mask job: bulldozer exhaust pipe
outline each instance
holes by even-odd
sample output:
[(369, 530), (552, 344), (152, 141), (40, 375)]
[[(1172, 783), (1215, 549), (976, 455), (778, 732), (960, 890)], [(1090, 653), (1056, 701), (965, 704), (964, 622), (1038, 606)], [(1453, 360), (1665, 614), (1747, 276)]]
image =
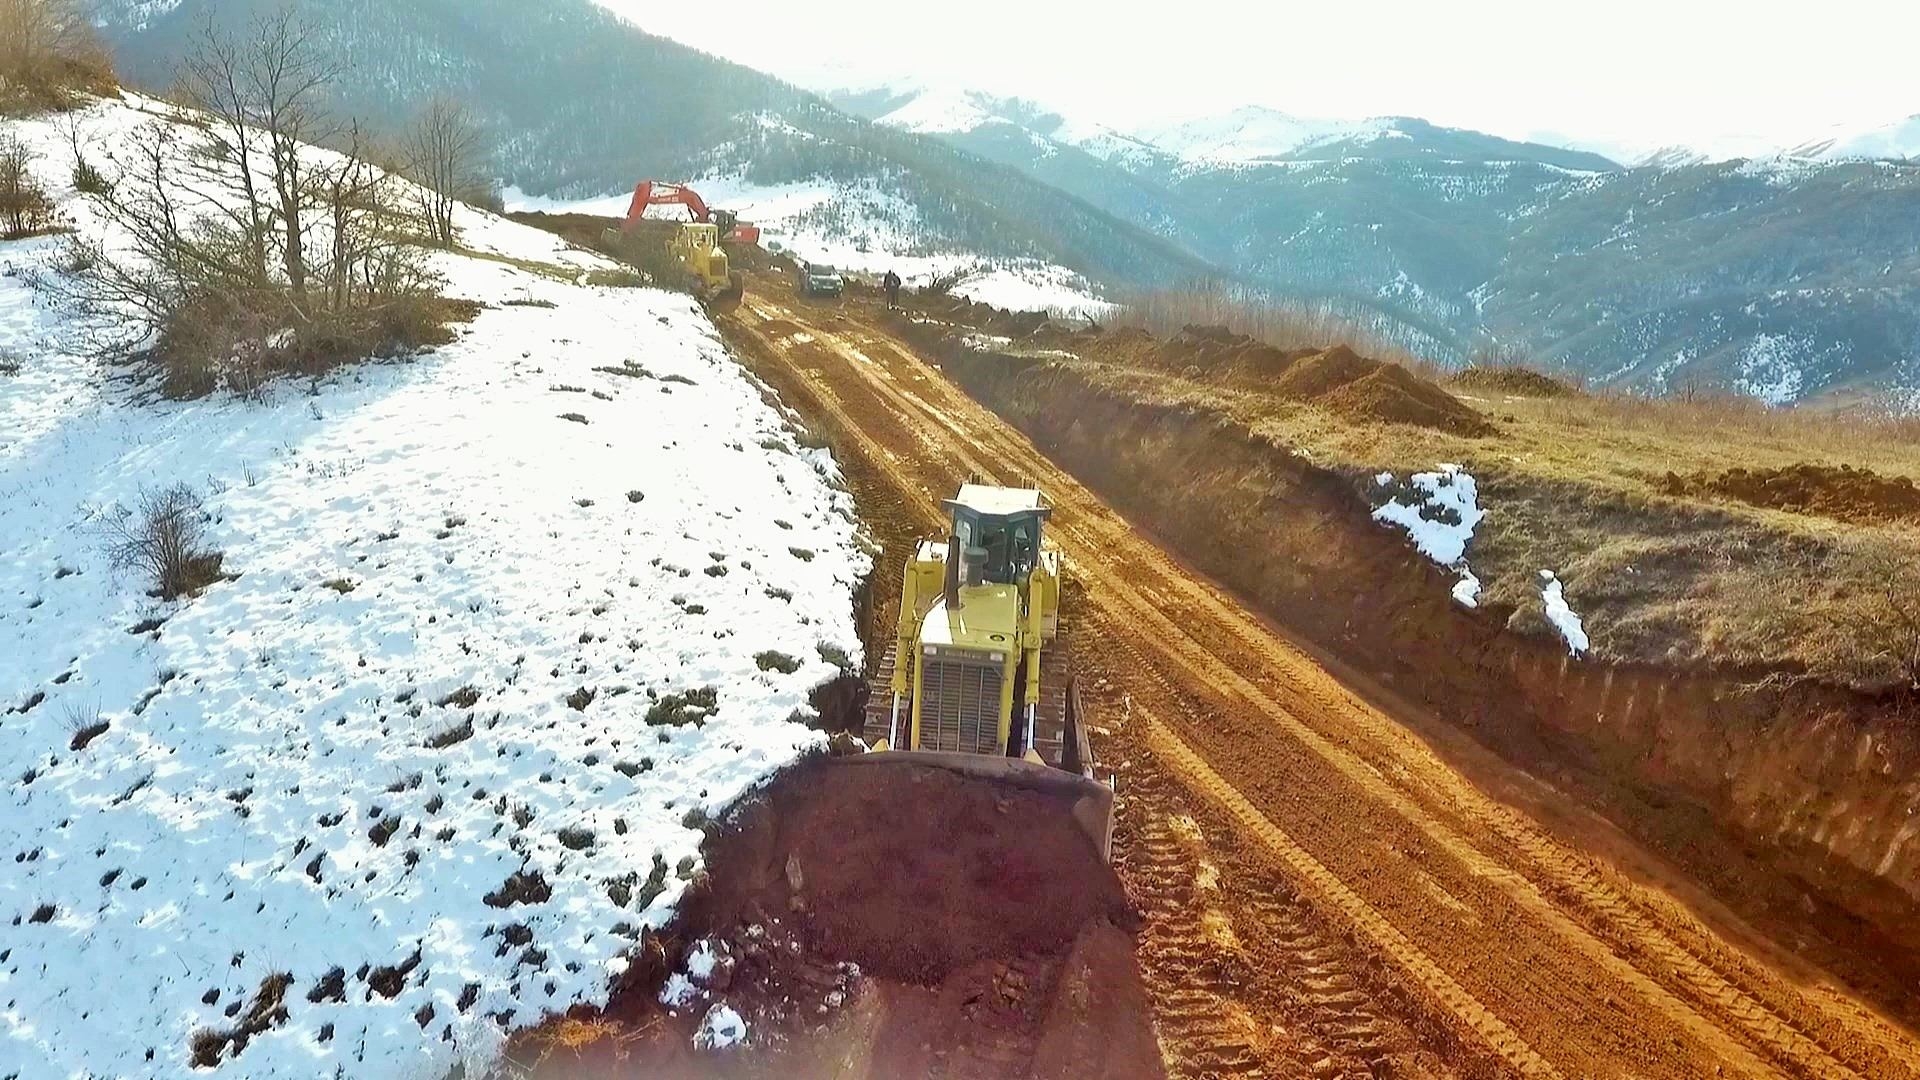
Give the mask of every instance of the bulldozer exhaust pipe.
[(958, 607), (961, 569), (960, 544), (958, 536), (950, 534), (947, 540), (947, 550), (944, 569), (945, 573), (943, 587), (944, 600), (947, 607), (951, 609)]

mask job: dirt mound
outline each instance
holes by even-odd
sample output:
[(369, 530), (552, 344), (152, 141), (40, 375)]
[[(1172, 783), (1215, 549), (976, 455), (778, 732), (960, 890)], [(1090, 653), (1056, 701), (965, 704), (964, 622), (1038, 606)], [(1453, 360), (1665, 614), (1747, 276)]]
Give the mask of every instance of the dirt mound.
[(1734, 499), (1759, 507), (1827, 517), (1857, 523), (1877, 523), (1920, 520), (1920, 491), (1907, 476), (1882, 476), (1869, 469), (1824, 466), (1802, 463), (1775, 469), (1731, 469), (1719, 474), (1699, 473), (1684, 477), (1668, 472), (1662, 486), (1671, 495), (1712, 495)]
[(1315, 402), (1352, 419), (1423, 426), (1466, 436), (1482, 436), (1494, 430), (1479, 413), (1433, 383), (1414, 375), (1399, 365), (1362, 357), (1343, 344), (1323, 351), (1299, 357), (1279, 353), (1279, 375), (1268, 384), (1276, 393), (1297, 400)]
[(1576, 396), (1582, 392), (1574, 386), (1534, 369), (1517, 366), (1473, 366), (1465, 368), (1453, 376), (1452, 381), (1456, 386), (1523, 397), (1548, 398)]
[(806, 766), (774, 788), (737, 839), (723, 846), (711, 866), (716, 895), (734, 903), (756, 902), (768, 910), (790, 910), (799, 895), (811, 948), (875, 974), (930, 986), (970, 962), (1066, 949), (1086, 923), (1100, 917), (1127, 920), (1127, 904), (1117, 879), (1071, 820), (1071, 801), (1055, 795), (990, 786), (930, 767), (853, 768)]
[(604, 249), (603, 234), (608, 228), (618, 228), (621, 222), (619, 218), (576, 213), (549, 213), (534, 211), (508, 213), (507, 217), (515, 222), (551, 232), (580, 247), (596, 250)]
[[(1074, 799), (1058, 792), (968, 779), (942, 768), (868, 759), (814, 759), (787, 770), (739, 808), (705, 846), (709, 869), (690, 883), (675, 921), (661, 938), (642, 931), (633, 962), (604, 1011), (581, 1008), (517, 1037), (509, 1055), (539, 1080), (605, 1080), (641, 1075), (668, 1080), (766, 1080), (831, 1075), (857, 1080), (936, 1075), (1056, 1080), (1091, 1074), (1125, 1080), (1164, 1080), (1130, 930), (1134, 921), (1118, 879), (1071, 817)], [(716, 1055), (690, 1041), (697, 1020), (720, 1002), (739, 1013), (750, 1031), (749, 1048)], [(681, 1007), (669, 1015), (656, 1002), (669, 971), (691, 981)]]
[(1349, 417), (1378, 422), (1414, 425), (1471, 437), (1489, 434), (1494, 430), (1477, 412), (1432, 383), (1419, 378), (1397, 364), (1381, 364), (1373, 371), (1318, 398), (1319, 403)]
[(1293, 364), (1270, 387), (1282, 395), (1299, 400), (1312, 400), (1366, 376), (1381, 366), (1378, 362), (1364, 358), (1345, 345), (1338, 345), (1321, 352), (1304, 357)]

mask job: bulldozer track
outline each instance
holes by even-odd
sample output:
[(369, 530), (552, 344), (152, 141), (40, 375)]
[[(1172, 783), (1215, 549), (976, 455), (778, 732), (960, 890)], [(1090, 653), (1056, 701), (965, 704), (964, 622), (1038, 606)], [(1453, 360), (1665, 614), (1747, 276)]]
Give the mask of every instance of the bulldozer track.
[(1244, 829), (1279, 856), (1325, 903), (1345, 917), (1353, 927), (1393, 955), (1414, 979), (1522, 1076), (1555, 1077), (1562, 1075), (1495, 1014), (1466, 991), (1417, 946), (1253, 806), (1239, 791), (1213, 771), (1158, 719), (1142, 711), (1148, 741), (1158, 756), (1198, 783), (1202, 793), (1225, 809)]
[[(1432, 1071), (1404, 1068), (1420, 1051), (1415, 1035), (1389, 1016), (1392, 1006), (1379, 1000), (1363, 957), (1281, 882), (1262, 879), (1241, 904), (1222, 890), (1219, 853), (1212, 851), (1177, 785), (1143, 762), (1126, 770), (1127, 798), (1120, 810), (1116, 864), (1144, 914), (1142, 957), (1169, 1066), (1175, 1076), (1369, 1076)], [(1249, 957), (1260, 946), (1283, 957), (1283, 963), (1255, 965)], [(1275, 1001), (1277, 1015), (1255, 1016), (1250, 1002)]]
[[(977, 404), (890, 334), (844, 314), (793, 312), (753, 292), (730, 327), (757, 362), (785, 368), (773, 381), (802, 389), (814, 409), (899, 490), (900, 506), (932, 525), (943, 492), (968, 476), (1036, 479), (1058, 506), (1053, 535), (1086, 589), (1082, 654), (1130, 696), (1154, 762), (1271, 857), (1298, 898), (1241, 904), (1225, 921), (1243, 941), (1223, 943), (1206, 891), (1191, 886), (1192, 857), (1170, 823), (1140, 822), (1133, 839), (1120, 838), (1122, 876), (1142, 894), (1146, 969), (1170, 1069), (1178, 1076), (1328, 1075), (1396, 1053), (1392, 1010), (1350, 972), (1324, 969), (1319, 925), (1343, 927), (1392, 965), (1478, 1049), (1459, 1051), (1448, 1064), (1471, 1066), (1483, 1050), (1518, 1075), (1918, 1076), (1920, 1042), (1827, 985), (1804, 985), (1711, 928), (1671, 897), (1642, 885), (1477, 787), (1403, 724), (1338, 682), (1324, 667), (1222, 591), (1148, 541), (1009, 426)], [(1286, 968), (1299, 1002), (1291, 1052), (1279, 1055), (1238, 989), (1262, 983), (1264, 968)], [(1585, 1029), (1556, 1015), (1571, 1007), (1595, 1014)], [(1313, 791), (1287, 785), (1286, 777), (1311, 777)], [(1327, 807), (1351, 806), (1349, 823)]]

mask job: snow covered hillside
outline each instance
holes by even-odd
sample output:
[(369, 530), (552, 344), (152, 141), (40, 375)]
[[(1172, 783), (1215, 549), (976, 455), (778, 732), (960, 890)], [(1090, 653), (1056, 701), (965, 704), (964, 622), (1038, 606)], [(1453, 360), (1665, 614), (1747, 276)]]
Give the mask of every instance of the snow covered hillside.
[(1920, 157), (1920, 113), (1897, 121), (1871, 126), (1845, 126), (1836, 128), (1787, 151), (1788, 156), (1816, 158), (1822, 160), (1880, 160), (1909, 161)]
[(1223, 114), (1202, 116), (1155, 126), (1134, 132), (1141, 139), (1190, 161), (1221, 163), (1279, 159), (1318, 144), (1367, 137), (1383, 137), (1391, 131), (1387, 120), (1336, 121), (1308, 119), (1260, 106), (1246, 106)]
[[(928, 240), (917, 206), (872, 182), (849, 183), (824, 180), (769, 186), (755, 185), (736, 174), (704, 176), (691, 183), (713, 207), (733, 210), (762, 229), (762, 243), (769, 248), (856, 274), (877, 276), (894, 269), (910, 287), (923, 287), (938, 278), (959, 278), (952, 292), (993, 305), (1021, 310), (1105, 311), (1108, 307), (1096, 286), (1071, 270), (1035, 259), (991, 258)], [(539, 198), (508, 190), (509, 210), (582, 213), (623, 217), (630, 204), (630, 193), (579, 201)], [(684, 217), (685, 211), (675, 207), (654, 207), (649, 216)]]
[[(730, 357), (701, 311), (683, 296), (579, 283), (602, 262), (532, 230), (463, 209), (458, 223), (475, 255), (437, 256), (453, 292), (488, 305), (454, 343), (419, 356), (349, 367), (313, 383), (275, 383), (257, 400), (152, 401), (120, 371), (63, 350), (69, 328), (16, 273), (55, 258), (55, 241), (0, 242), (0, 349), (21, 365), (0, 386), (0, 806), (0, 1077), (207, 1075), (262, 1077), (431, 1077), (491, 1060), (508, 1032), (574, 1004), (600, 1002), (643, 926), (662, 924), (698, 862), (701, 820), (822, 739), (806, 725), (809, 691), (860, 658), (850, 592), (869, 566), (833, 463)], [(196, 597), (166, 603), (108, 557), (104, 526), (148, 493), (177, 484), (192, 488), (226, 576)], [(81, 226), (56, 157), (37, 166)], [(56, 145), (49, 124), (6, 123), (37, 145)], [(115, 103), (88, 118), (106, 127), (129, 119)]]

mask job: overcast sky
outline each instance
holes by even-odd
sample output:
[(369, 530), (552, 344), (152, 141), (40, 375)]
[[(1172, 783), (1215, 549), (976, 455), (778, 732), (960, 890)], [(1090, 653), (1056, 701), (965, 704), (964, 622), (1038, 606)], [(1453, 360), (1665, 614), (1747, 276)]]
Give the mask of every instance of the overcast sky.
[(1186, 0), (1134, 4), (1104, 0), (735, 0), (694, 8), (633, 0), (600, 0), (645, 29), (812, 86), (908, 76), (1030, 96), (1119, 125), (1258, 104), (1317, 118), (1404, 114), (1514, 137), (1548, 137), (1619, 147), (1795, 142), (1842, 124), (1866, 127), (1920, 112), (1920, 4), (1910, 0), (1425, 0), (1324, 0), (1311, 4)]

